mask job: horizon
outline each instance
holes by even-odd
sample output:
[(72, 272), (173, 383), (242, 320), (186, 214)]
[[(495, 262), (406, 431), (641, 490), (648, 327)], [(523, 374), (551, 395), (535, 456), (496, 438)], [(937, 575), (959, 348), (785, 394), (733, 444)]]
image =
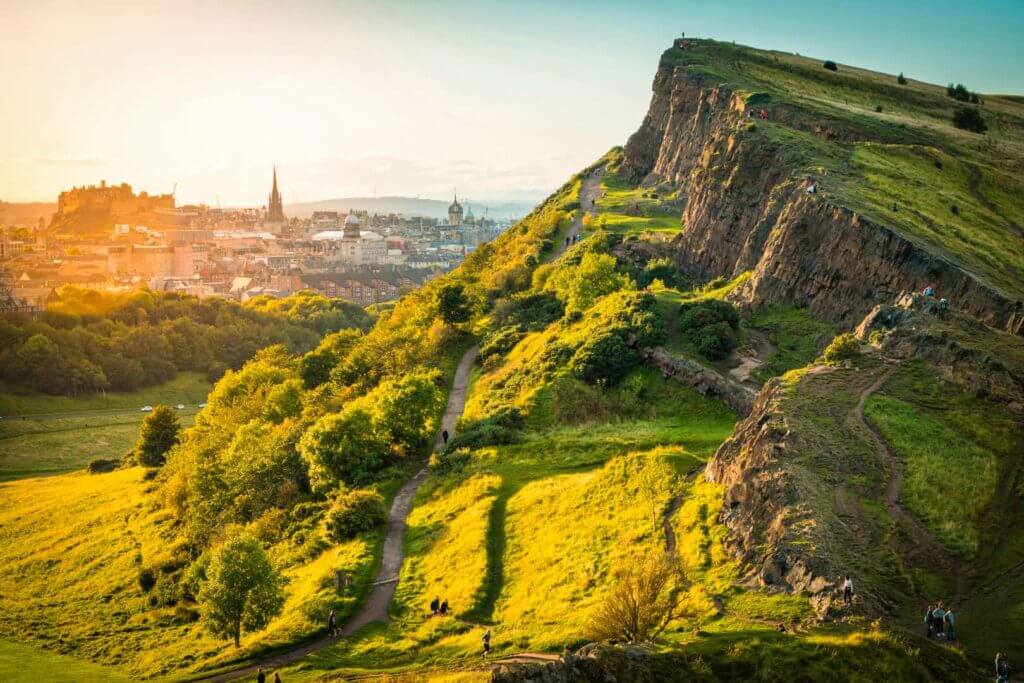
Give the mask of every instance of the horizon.
[[(683, 7), (661, 2), (620, 5), (463, 3), (427, 7), (396, 1), (377, 4), (354, 0), (338, 4), (307, 2), (288, 8), (255, 8), (236, 2), (215, 7), (151, 3), (141, 8), (105, 4), (82, 10), (58, 2), (41, 7), (0, 5), (2, 23), (25, 28), (0, 47), (7, 68), (0, 89), (14, 105), (0, 113), (0, 200), (11, 202), (51, 202), (72, 186), (125, 182), (155, 195), (175, 191), (178, 203), (232, 206), (265, 205), (275, 163), (285, 205), (341, 198), (400, 196), (445, 200), (455, 186), (490, 201), (529, 201), (540, 198), (614, 145), (622, 145), (643, 119), (658, 58), (679, 33), (812, 56), (938, 84), (954, 81), (985, 93), (1024, 93), (1024, 52), (1013, 36), (1024, 30), (1024, 6), (991, 0), (966, 9), (949, 2), (922, 4), (861, 3), (854, 9), (831, 2), (810, 7), (787, 1), (747, 7), (698, 2)], [(956, 26), (957, 51), (948, 49), (949, 26)], [(898, 35), (902, 50), (888, 50)], [(883, 28), (876, 26), (879, 13), (888, 19)]]

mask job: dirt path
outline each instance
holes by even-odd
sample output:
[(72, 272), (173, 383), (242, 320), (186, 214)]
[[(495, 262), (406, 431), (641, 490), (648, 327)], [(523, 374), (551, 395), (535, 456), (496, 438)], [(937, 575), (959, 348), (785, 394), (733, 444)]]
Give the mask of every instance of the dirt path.
[(889, 369), (884, 372), (869, 386), (863, 390), (852, 413), (852, 417), (866, 429), (878, 452), (883, 454), (887, 463), (888, 481), (885, 498), (886, 509), (893, 520), (902, 526), (907, 538), (911, 539), (917, 553), (939, 561), (954, 579), (954, 595), (948, 604), (959, 604), (963, 593), (963, 575), (958, 559), (947, 550), (928, 528), (903, 506), (899, 499), (903, 478), (903, 471), (897, 458), (884, 438), (864, 416), (864, 408), (868, 399), (881, 388), (895, 370)]
[(583, 225), (583, 217), (586, 212), (597, 214), (596, 200), (602, 195), (601, 182), (604, 172), (603, 168), (599, 168), (583, 178), (581, 185), (579, 200), (580, 208), (565, 234), (561, 235), (552, 254), (546, 261), (552, 261), (558, 259), (570, 245), (565, 242), (567, 238), (571, 243), (575, 237), (582, 235)]
[[(350, 636), (371, 622), (389, 622), (388, 609), (395, 591), (404, 557), (404, 537), (407, 518), (411, 510), (415, 494), (429, 472), (424, 467), (405, 483), (394, 498), (388, 516), (380, 569), (369, 596), (356, 614), (340, 628), (340, 637)], [(459, 361), (443, 418), (434, 445), (434, 450), (440, 450), (444, 444), (442, 432), (446, 431), (453, 437), (456, 424), (463, 411), (468, 390), (470, 372), (479, 348), (475, 346), (467, 351)], [(228, 681), (255, 674), (258, 668), (273, 670), (283, 667), (336, 642), (337, 638), (325, 636), (314, 641), (242, 668), (197, 680)]]

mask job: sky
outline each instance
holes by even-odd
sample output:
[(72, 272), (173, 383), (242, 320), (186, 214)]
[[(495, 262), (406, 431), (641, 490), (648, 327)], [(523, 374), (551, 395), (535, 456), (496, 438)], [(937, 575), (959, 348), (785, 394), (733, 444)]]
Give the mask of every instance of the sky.
[(177, 201), (252, 207), (265, 203), (275, 163), (285, 203), (350, 196), (397, 195), (445, 198), (457, 187), (460, 197), (483, 199), (538, 198), (630, 135), (644, 117), (659, 56), (680, 32), (818, 57), (938, 83), (962, 82), (974, 91), (1024, 94), (1024, 0), (837, 2), (822, 0), (741, 2), (681, 1), (580, 2), (391, 0), (164, 2), (63, 2), (0, 0), (0, 201), (54, 201), (58, 192), (75, 185), (127, 182), (150, 193), (176, 191)]

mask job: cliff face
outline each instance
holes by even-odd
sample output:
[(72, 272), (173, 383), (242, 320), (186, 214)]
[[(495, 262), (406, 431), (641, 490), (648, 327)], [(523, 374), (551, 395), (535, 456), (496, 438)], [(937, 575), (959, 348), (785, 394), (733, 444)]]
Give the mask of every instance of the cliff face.
[[(755, 306), (778, 300), (808, 307), (811, 314), (851, 328), (877, 303), (894, 299), (900, 292), (932, 285), (957, 308), (1002, 329), (1013, 313), (1012, 302), (953, 263), (931, 253), (892, 230), (833, 203), (824, 193), (807, 193), (812, 180), (799, 177), (783, 146), (747, 129), (758, 122), (748, 117), (746, 97), (714, 82), (706, 76), (663, 64), (655, 77), (650, 108), (639, 130), (627, 141), (622, 169), (635, 180), (667, 181), (679, 187), (687, 198), (682, 218), (684, 230), (674, 241), (677, 265), (696, 277), (734, 276), (749, 269), (754, 275), (734, 296)], [(771, 106), (771, 121), (823, 140), (857, 141), (866, 137), (860, 131), (790, 106)]]

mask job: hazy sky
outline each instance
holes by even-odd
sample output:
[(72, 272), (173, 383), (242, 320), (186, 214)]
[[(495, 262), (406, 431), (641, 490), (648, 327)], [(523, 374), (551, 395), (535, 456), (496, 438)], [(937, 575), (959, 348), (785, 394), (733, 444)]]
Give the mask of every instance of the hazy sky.
[(274, 162), (286, 202), (378, 193), (445, 197), (454, 185), (468, 198), (504, 197), (549, 190), (635, 130), (645, 113), (657, 58), (679, 32), (800, 53), (937, 82), (960, 81), (977, 91), (1024, 93), (1024, 0), (830, 2), (822, 0), (742, 2), (487, 2), (376, 1), (296, 2), (60, 2), (0, 0), (0, 200), (53, 200), (61, 189), (105, 179), (156, 192), (169, 192), (177, 181), (179, 201), (253, 205), (264, 203)]

